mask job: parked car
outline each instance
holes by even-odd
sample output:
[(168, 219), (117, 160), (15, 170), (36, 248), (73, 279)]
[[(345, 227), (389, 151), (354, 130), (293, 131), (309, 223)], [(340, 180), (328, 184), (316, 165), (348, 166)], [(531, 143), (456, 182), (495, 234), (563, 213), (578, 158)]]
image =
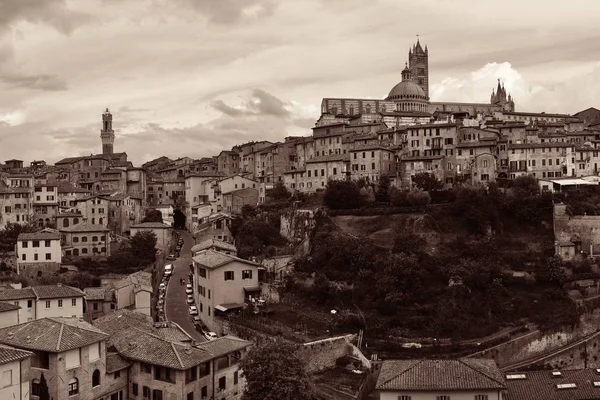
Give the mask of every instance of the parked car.
[(189, 314), (192, 315), (198, 315), (198, 310), (196, 306), (189, 306)]
[(188, 295), (186, 300), (188, 305), (192, 305), (194, 304), (194, 300), (192, 296), (190, 295)]
[(420, 348), (423, 346), (419, 343), (405, 343), (401, 346), (404, 348)]
[(176, 256), (172, 254), (168, 256), (167, 255), (166, 260), (167, 260), (171, 261), (176, 260)]
[(205, 336), (208, 340), (212, 340), (217, 339), (217, 337), (216, 333), (212, 332), (207, 332), (206, 331)]
[(192, 295), (193, 293), (193, 289), (191, 288), (186, 288), (185, 293), (188, 295)]
[(161, 282), (159, 285), (159, 290), (164, 290), (166, 288), (166, 284), (165, 282)]

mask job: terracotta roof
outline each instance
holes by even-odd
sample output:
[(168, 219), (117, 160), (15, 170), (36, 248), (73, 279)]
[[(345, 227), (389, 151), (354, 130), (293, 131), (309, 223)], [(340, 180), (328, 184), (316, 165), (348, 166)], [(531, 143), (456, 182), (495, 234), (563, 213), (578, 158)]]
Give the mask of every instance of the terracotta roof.
[(55, 163), (55, 165), (66, 164), (72, 164), (79, 161), (84, 159), (86, 157), (67, 157)]
[(574, 143), (550, 142), (547, 142), (543, 143), (531, 143), (509, 144), (508, 148), (510, 149), (533, 148), (541, 148), (564, 147), (574, 147), (575, 145)]
[(237, 252), (236, 247), (232, 244), (220, 240), (214, 239), (207, 239), (195, 245), (191, 248), (191, 252), (194, 253), (207, 249), (214, 247), (214, 248), (221, 249), (229, 251)]
[(16, 300), (23, 299), (35, 299), (37, 294), (33, 291), (31, 287), (26, 287), (21, 289), (7, 289), (0, 291), (0, 301)]
[(376, 390), (409, 391), (427, 391), (505, 389), (506, 387), (503, 376), (493, 360), (483, 359), (472, 359), (464, 358), (462, 359), (413, 360), (387, 360), (383, 361), (380, 374), (376, 384)]
[(71, 232), (106, 232), (110, 230), (106, 227), (101, 225), (92, 224), (87, 222), (83, 222), (69, 227), (64, 227), (60, 229), (60, 231)]
[(92, 344), (107, 339), (108, 335), (88, 323), (75, 318), (44, 318), (31, 321), (21, 324), (0, 329), (0, 343), (26, 349), (44, 351), (55, 353), (62, 352)]
[(10, 303), (0, 302), (0, 312), (4, 312), (17, 310), (21, 308), (20, 306)]
[(215, 269), (235, 261), (249, 265), (259, 266), (258, 264), (248, 260), (242, 259), (238, 257), (219, 252), (212, 249), (208, 249), (199, 252), (192, 258), (194, 262), (204, 267), (211, 269)]
[(32, 193), (33, 189), (32, 187), (0, 187), (0, 193)]
[(106, 358), (106, 373), (112, 373), (128, 368), (131, 364), (129, 363), (122, 357), (117, 353), (107, 353)]
[(22, 233), (18, 235), (18, 241), (31, 240), (60, 240), (62, 235), (58, 232), (54, 232), (43, 230), (38, 232), (28, 233)]
[(104, 301), (106, 296), (106, 288), (100, 287), (102, 288), (94, 287), (92, 288), (84, 288), (83, 291), (85, 295), (85, 299), (88, 301)]
[(237, 351), (244, 349), (250, 346), (251, 342), (232, 336), (227, 335), (216, 339), (199, 344), (195, 347), (207, 351), (215, 358)]
[(39, 299), (46, 299), (65, 298), (82, 297), (84, 296), (84, 292), (77, 288), (61, 284), (55, 284), (57, 285), (33, 286), (31, 288)]
[[(506, 385), (508, 389), (508, 393), (505, 397), (506, 400), (536, 400), (540, 399), (549, 400), (579, 400), (600, 399), (600, 373), (595, 369), (583, 369), (579, 370), (566, 370), (560, 371), (560, 375), (553, 375), (553, 370), (507, 373), (506, 376), (515, 375), (521, 375), (525, 377), (524, 379), (506, 379)], [(558, 385), (564, 385), (573, 383), (576, 387), (563, 387), (559, 389)]]
[(76, 187), (72, 185), (68, 182), (62, 182), (58, 184), (58, 193), (92, 193), (88, 190), (83, 188)]
[(114, 287), (118, 289), (131, 285), (137, 285), (146, 286), (152, 289), (152, 273), (143, 271), (140, 271), (133, 273), (122, 279), (113, 283)]
[(8, 346), (0, 345), (0, 364), (6, 364), (10, 362), (18, 361), (24, 359), (33, 355), (33, 353), (28, 351), (22, 350)]
[(67, 211), (69, 212), (62, 212), (57, 214), (57, 217), (80, 217), (84, 216), (80, 213), (78, 212), (73, 212)]

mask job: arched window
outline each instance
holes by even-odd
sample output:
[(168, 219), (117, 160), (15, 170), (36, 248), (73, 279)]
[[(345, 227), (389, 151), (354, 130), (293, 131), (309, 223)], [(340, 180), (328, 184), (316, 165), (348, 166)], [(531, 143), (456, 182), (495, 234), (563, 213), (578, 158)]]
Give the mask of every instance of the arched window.
[(72, 378), (69, 380), (68, 387), (68, 392), (69, 396), (74, 395), (79, 393), (78, 383), (78, 379), (76, 378)]
[(78, 218), (74, 218), (73, 220), (73, 224), (75, 225), (79, 223), (79, 219)]
[(39, 396), (40, 392), (40, 380), (38, 379), (33, 379), (31, 385), (31, 394), (35, 396)]
[(69, 227), (69, 219), (67, 218), (66, 217), (63, 221), (63, 227)]
[(97, 242), (98, 241), (98, 237), (97, 236), (93, 236), (92, 239), (93, 242)]
[(92, 387), (95, 387), (100, 385), (100, 372), (97, 368), (96, 370), (94, 370), (92, 377)]

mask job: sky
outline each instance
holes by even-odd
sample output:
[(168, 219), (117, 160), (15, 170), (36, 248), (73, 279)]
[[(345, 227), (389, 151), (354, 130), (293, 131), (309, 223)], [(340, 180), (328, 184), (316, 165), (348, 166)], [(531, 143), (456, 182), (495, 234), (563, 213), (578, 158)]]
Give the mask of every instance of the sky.
[(489, 102), (491, 91), (500, 78), (514, 98), (517, 111), (576, 113), (591, 106), (600, 107), (597, 95), (600, 91), (600, 34), (595, 17), (600, 11), (599, 0), (575, 0), (551, 3), (540, 0), (505, 0), (499, 3), (479, 0), (366, 0), (0, 0), (0, 159), (45, 160), (51, 164), (65, 157), (101, 153), (101, 114), (108, 107), (112, 112), (116, 135), (115, 152), (125, 151), (135, 166), (164, 154), (170, 158), (214, 156), (222, 150), (252, 140), (280, 141), (290, 135), (310, 135), (324, 97), (383, 98), (400, 79), (409, 48), (419, 39), (429, 49), (430, 93), (431, 101)]

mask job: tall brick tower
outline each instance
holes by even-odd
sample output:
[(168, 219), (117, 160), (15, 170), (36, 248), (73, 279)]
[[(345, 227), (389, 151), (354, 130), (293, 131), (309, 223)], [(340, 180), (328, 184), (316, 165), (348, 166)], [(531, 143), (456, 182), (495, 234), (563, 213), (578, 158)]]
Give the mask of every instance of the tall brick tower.
[(113, 148), (115, 137), (114, 131), (112, 128), (112, 115), (107, 107), (106, 110), (102, 115), (102, 127), (101, 132), (102, 150), (102, 154), (107, 155), (113, 154)]
[(408, 56), (408, 67), (411, 73), (411, 77), (412, 81), (420, 86), (423, 90), (429, 99), (428, 53), (427, 45), (424, 50), (420, 45), (419, 38), (416, 43), (409, 51)]

